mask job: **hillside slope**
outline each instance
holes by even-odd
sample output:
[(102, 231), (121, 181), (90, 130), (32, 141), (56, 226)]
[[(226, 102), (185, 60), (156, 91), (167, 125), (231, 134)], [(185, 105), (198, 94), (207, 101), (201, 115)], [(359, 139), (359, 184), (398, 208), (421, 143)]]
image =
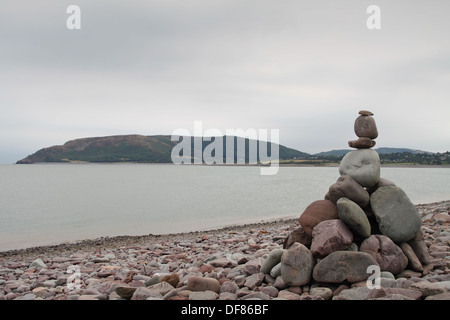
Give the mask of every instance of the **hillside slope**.
[[(75, 162), (79, 161), (86, 162), (132, 162), (155, 163), (171, 163), (171, 153), (174, 146), (179, 143), (176, 141), (171, 141), (171, 135), (165, 135), (146, 136), (142, 135), (120, 135), (116, 136), (85, 138), (68, 141), (63, 145), (54, 146), (42, 149), (31, 155), (21, 160), (17, 161), (17, 164), (28, 164), (46, 162)], [(310, 155), (281, 145), (279, 145), (279, 159), (289, 159), (309, 156)], [(249, 138), (245, 140), (246, 161), (248, 161), (249, 147)], [(224, 153), (224, 159), (226, 156), (226, 146), (225, 137), (217, 137), (223, 139)], [(212, 142), (207, 141), (203, 141), (202, 146), (202, 150)], [(239, 137), (234, 137), (234, 145), (236, 150), (238, 139), (244, 139)], [(194, 144), (192, 142), (191, 155), (194, 155)]]

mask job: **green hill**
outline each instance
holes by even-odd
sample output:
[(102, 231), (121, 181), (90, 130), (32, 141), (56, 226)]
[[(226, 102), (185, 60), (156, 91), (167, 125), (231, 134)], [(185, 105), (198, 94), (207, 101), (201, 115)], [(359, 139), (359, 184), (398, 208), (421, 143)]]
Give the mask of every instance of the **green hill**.
[[(26, 164), (46, 162), (130, 162), (153, 163), (171, 163), (171, 152), (173, 147), (179, 143), (176, 141), (171, 141), (171, 135), (165, 135), (145, 136), (141, 135), (121, 135), (115, 136), (85, 138), (68, 141), (63, 145), (54, 146), (42, 149), (31, 155), (21, 160), (17, 161), (17, 164)], [(279, 146), (279, 159), (289, 159), (309, 156), (308, 154), (280, 145)], [(234, 137), (234, 145), (236, 150), (238, 140), (244, 139), (245, 145), (246, 162), (248, 162), (249, 148), (249, 139), (245, 139), (240, 137)], [(216, 138), (223, 139), (224, 153), (224, 159), (226, 156), (226, 149), (225, 136)], [(207, 141), (203, 141), (202, 146), (202, 151), (211, 142)], [(194, 155), (194, 144), (192, 142), (191, 155)], [(268, 144), (269, 155), (272, 144)], [(236, 152), (234, 152), (236, 160)]]

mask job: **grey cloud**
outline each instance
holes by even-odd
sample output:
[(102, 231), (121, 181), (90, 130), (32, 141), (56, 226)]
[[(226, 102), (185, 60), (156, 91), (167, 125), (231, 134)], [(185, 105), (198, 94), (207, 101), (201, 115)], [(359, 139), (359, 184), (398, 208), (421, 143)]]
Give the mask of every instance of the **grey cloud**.
[[(306, 152), (345, 147), (348, 140), (353, 139), (352, 122), (360, 108), (374, 109), (380, 129), (380, 142), (390, 146), (404, 146), (392, 128), (400, 123), (396, 120), (409, 110), (414, 110), (401, 129), (418, 144), (444, 151), (450, 138), (444, 119), (449, 119), (448, 99), (450, 43), (444, 30), (448, 30), (450, 23), (446, 17), (450, 5), (444, 1), (435, 1), (432, 6), (422, 1), (377, 1), (382, 9), (382, 31), (368, 31), (365, 25), (367, 1), (314, 1), (234, 0), (100, 1), (76, 0), (82, 11), (82, 30), (72, 31), (65, 29), (66, 9), (72, 1), (45, 0), (34, 2), (3, 0), (0, 15), (0, 69), (0, 86), (5, 92), (0, 97), (0, 123), (4, 136), (33, 132), (41, 148), (56, 142), (48, 137), (59, 136), (61, 140), (85, 136), (120, 133), (167, 134), (179, 127), (191, 128), (194, 120), (203, 120), (208, 127), (227, 128), (279, 128), (281, 142)], [(426, 125), (429, 134), (418, 134), (414, 128), (417, 124)], [(0, 149), (8, 150), (10, 145), (0, 141)], [(433, 111), (441, 114), (439, 120), (432, 120)], [(421, 116), (418, 111), (425, 107), (429, 113)], [(24, 136), (19, 144), (26, 145)]]

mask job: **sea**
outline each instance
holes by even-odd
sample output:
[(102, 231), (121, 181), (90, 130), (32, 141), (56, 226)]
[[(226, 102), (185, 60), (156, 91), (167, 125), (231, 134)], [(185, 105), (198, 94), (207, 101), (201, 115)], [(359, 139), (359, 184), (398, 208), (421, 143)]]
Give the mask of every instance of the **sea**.
[[(162, 234), (209, 230), (229, 226), (291, 218), (297, 218), (312, 201), (323, 199), (330, 185), (336, 182), (339, 176), (338, 167), (310, 167), (290, 166), (280, 167), (276, 175), (261, 175), (258, 166), (222, 166), (155, 164), (90, 164), (58, 164), (0, 165), (0, 251), (55, 244), (75, 242), (79, 240), (126, 235)], [(450, 199), (450, 168), (381, 167), (381, 176), (393, 182), (404, 190), (414, 204), (431, 203)]]

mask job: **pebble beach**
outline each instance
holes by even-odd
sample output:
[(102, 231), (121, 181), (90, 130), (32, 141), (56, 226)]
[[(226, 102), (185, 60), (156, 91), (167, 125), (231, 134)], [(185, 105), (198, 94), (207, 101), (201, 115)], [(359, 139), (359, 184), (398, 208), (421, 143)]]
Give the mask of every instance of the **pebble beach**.
[(431, 259), (421, 272), (412, 269), (410, 265), (398, 274), (382, 273), (380, 288), (368, 288), (366, 281), (338, 284), (313, 282), (302, 286), (289, 286), (277, 277), (264, 270), (264, 263), (272, 251), (282, 248), (286, 237), (299, 226), (298, 219), (294, 219), (237, 226), (216, 230), (177, 234), (109, 237), (50, 246), (0, 252), (0, 300), (224, 300), (371, 300), (450, 300), (450, 201), (415, 205), (422, 218), (421, 231)]

